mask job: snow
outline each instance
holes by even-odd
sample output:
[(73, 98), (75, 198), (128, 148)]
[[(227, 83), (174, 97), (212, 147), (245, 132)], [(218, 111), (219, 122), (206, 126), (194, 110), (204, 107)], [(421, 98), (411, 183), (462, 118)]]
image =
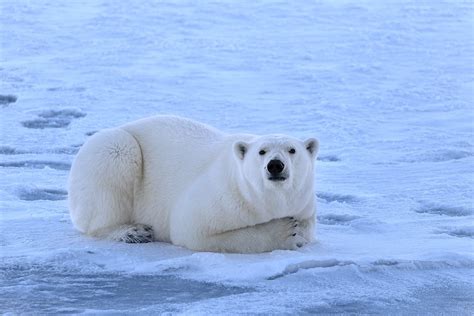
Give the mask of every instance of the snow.
[[(81, 313), (262, 314), (471, 314), (474, 308), (473, 101), (474, 75), (473, 4), (469, 1), (310, 1), (287, 2), (266, 0), (253, 2), (135, 1), (88, 0), (60, 2), (54, 1), (1, 0), (0, 131), (0, 276), (0, 310), (5, 313)], [(279, 251), (253, 255), (198, 253), (163, 243), (132, 245), (96, 240), (80, 235), (72, 227), (67, 208), (65, 186), (71, 162), (80, 145), (95, 131), (158, 113), (171, 113), (196, 119), (228, 132), (284, 133), (303, 138), (316, 136), (322, 143), (315, 173), (319, 223), (315, 233), (319, 241), (298, 251)]]

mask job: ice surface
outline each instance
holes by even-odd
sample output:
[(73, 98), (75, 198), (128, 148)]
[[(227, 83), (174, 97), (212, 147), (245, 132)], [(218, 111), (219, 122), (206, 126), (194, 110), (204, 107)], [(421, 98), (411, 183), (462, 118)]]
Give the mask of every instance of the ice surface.
[[(9, 313), (101, 313), (244, 314), (443, 314), (470, 315), (474, 309), (473, 204), (473, 123), (474, 41), (472, 32), (473, 8), (472, 1), (266, 1), (249, 2), (139, 1), (86, 0), (61, 2), (55, 1), (2, 0), (1, 5), (0, 124), (0, 311)], [(163, 243), (134, 245), (95, 240), (81, 235), (73, 229), (68, 215), (65, 186), (73, 156), (84, 141), (98, 130), (157, 113), (170, 113), (194, 118), (228, 132), (284, 133), (303, 138), (316, 136), (322, 143), (316, 169), (316, 191), (319, 223), (315, 232), (318, 241), (298, 251), (281, 251), (251, 255), (198, 253)]]

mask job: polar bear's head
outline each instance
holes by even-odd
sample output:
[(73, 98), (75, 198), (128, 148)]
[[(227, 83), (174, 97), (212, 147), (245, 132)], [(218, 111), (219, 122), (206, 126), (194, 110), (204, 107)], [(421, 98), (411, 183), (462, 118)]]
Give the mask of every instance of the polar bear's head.
[(234, 143), (234, 154), (240, 167), (241, 178), (252, 191), (263, 193), (271, 190), (280, 192), (301, 190), (305, 187), (312, 189), (313, 177), (313, 169), (314, 161), (318, 152), (319, 144), (317, 140), (313, 138), (302, 141), (288, 136), (280, 135), (269, 135), (256, 138), (250, 142), (238, 141)]

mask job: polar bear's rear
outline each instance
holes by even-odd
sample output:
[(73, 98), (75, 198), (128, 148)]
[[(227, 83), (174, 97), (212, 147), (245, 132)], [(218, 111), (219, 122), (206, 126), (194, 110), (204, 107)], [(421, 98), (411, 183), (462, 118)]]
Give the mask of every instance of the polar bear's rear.
[(315, 220), (315, 211), (313, 187), (314, 178), (313, 165), (319, 145), (314, 138), (303, 142), (284, 135), (259, 136), (246, 134), (228, 135), (206, 125), (190, 120), (173, 116), (156, 116), (96, 133), (84, 144), (73, 163), (68, 183), (70, 214), (75, 227), (87, 235), (127, 242), (166, 241), (196, 250), (234, 252), (260, 252), (278, 249), (295, 249), (312, 240)]

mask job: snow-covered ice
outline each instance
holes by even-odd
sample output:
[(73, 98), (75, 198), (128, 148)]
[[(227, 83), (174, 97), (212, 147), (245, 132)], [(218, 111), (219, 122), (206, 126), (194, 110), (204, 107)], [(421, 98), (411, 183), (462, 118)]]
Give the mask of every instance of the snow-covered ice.
[[(0, 18), (1, 57), (0, 72), (0, 202), (1, 212), (0, 311), (9, 313), (108, 313), (263, 314), (471, 314), (474, 309), (474, 204), (473, 96), (474, 82), (473, 1), (374, 1), (196, 1), (114, 1), (110, 0), (52, 1), (2, 0)], [(229, 132), (284, 133), (303, 138), (314, 136), (320, 139), (321, 147), (316, 173), (319, 224), (315, 233), (319, 241), (298, 251), (281, 251), (252, 255), (197, 253), (164, 243), (133, 245), (96, 240), (79, 235), (73, 228), (68, 215), (65, 186), (72, 159), (83, 142), (97, 130), (158, 113), (170, 113), (193, 118)]]

